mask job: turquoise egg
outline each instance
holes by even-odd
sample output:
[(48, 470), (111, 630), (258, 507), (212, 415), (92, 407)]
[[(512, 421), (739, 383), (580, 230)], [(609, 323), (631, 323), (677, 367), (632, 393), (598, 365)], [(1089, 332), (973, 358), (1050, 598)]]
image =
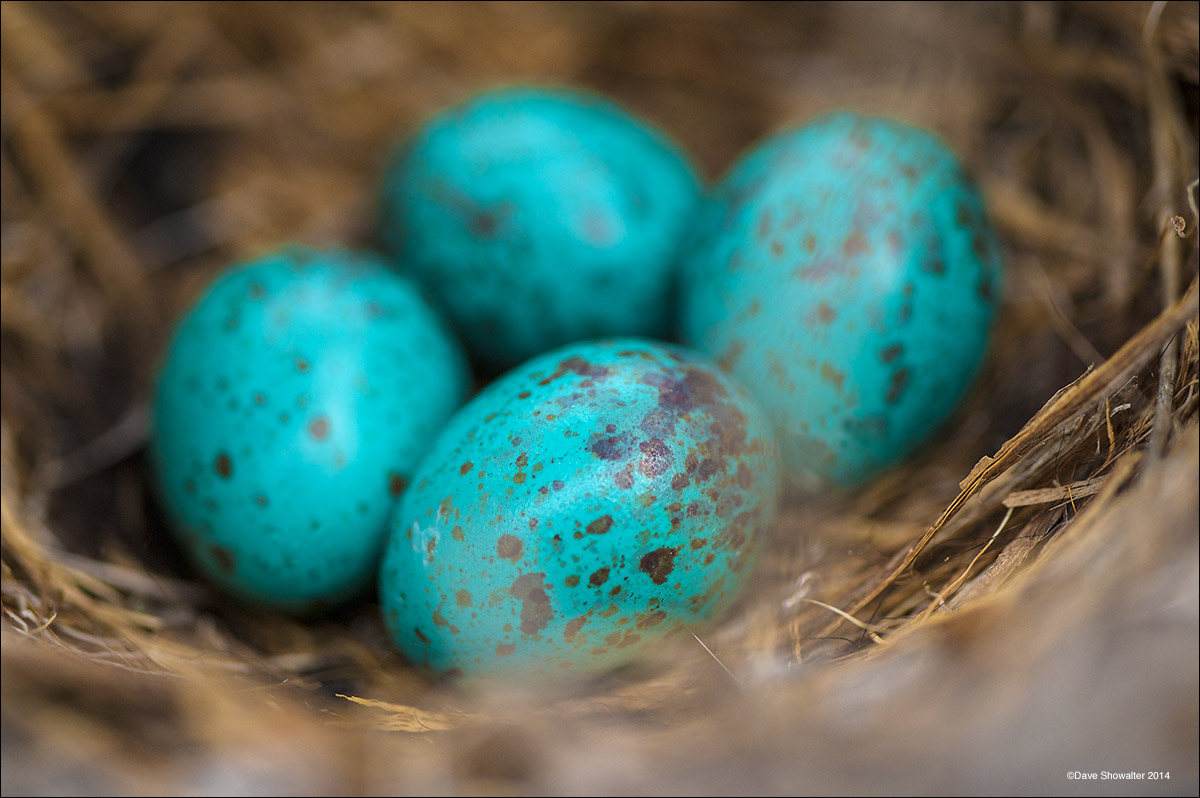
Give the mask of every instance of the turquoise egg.
[(948, 147), (933, 134), (890, 120), (839, 112), (767, 139), (738, 161), (716, 187), (696, 218), (682, 271), (681, 334), (685, 343), (707, 353), (754, 391), (778, 428), (787, 473), (797, 484), (850, 484), (869, 478), (913, 452), (943, 425), (971, 384), (984, 358), (1003, 275), (1000, 249), (979, 194)]
[(705, 358), (680, 348), (636, 338), (569, 345), (531, 360), (497, 380), (454, 415), (421, 465), (395, 513), (379, 584), (383, 618), (395, 644), (410, 661), (433, 672), (522, 679), (592, 674), (630, 661), (665, 638), (675, 636), (719, 613), (745, 585), (776, 504), (781, 477), (768, 421), (744, 391)]
[(420, 458), (466, 394), (470, 380), (460, 347), (411, 284), (373, 256), (290, 246), (227, 270), (207, 289), (178, 324), (160, 369), (153, 409), (151, 456), (160, 496), (175, 535), (198, 569), (214, 583), (243, 602), (298, 614), (314, 613), (360, 594), (372, 585), (385, 541), (388, 517)]
[(436, 115), (396, 150), (384, 173), (380, 217), (381, 237), (399, 263), (425, 285), (458, 330), (467, 347), (485, 369), (501, 370), (568, 342), (603, 336), (634, 335), (665, 337), (670, 331), (679, 246), (701, 194), (698, 179), (685, 154), (661, 133), (600, 97), (574, 91), (525, 88), (489, 91)]

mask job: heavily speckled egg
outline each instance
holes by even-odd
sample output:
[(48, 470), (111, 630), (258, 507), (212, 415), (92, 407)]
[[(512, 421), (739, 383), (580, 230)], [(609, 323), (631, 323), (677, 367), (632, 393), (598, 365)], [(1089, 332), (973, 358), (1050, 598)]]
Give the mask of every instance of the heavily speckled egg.
[(381, 571), (380, 592), (384, 620), (396, 645), (413, 662), (436, 673), (460, 672), (470, 677), (540, 677), (567, 672), (584, 675), (627, 662), (656, 642), (713, 616), (733, 598), (748, 577), (776, 503), (780, 481), (777, 453), (764, 412), (708, 359), (676, 347), (636, 338), (569, 345), (519, 366), (490, 385), (447, 424), (398, 507)]
[(776, 423), (787, 472), (798, 484), (857, 482), (895, 463), (927, 440), (947, 419), (978, 372), (985, 351), (1001, 281), (1001, 253), (979, 195), (946, 145), (933, 134), (890, 120), (840, 112), (770, 138), (741, 159), (720, 182), (697, 217), (684, 263), (681, 318), (683, 341), (712, 356), (753, 391)]
[(390, 514), (418, 461), (467, 392), (469, 377), (460, 347), (414, 287), (377, 258), (343, 251), (288, 247), (226, 271), (201, 296), (178, 325), (161, 366), (153, 412), (151, 454), (161, 500), (178, 540), (202, 573), (227, 592), (249, 603), (304, 615), (329, 607), (369, 589), (377, 571)]
[(397, 150), (384, 175), (380, 219), (381, 237), (401, 265), (417, 276), (441, 305), (471, 352), (486, 369), (500, 370), (570, 341), (617, 335), (667, 336), (681, 239), (700, 197), (699, 181), (684, 154), (662, 134), (601, 97), (566, 90), (510, 89), (487, 92), (435, 116)]

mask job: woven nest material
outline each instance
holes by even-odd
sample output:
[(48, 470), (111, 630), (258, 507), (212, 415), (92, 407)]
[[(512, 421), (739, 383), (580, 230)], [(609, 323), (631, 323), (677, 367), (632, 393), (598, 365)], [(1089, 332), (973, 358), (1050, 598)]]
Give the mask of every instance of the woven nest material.
[[(511, 4), (3, 3), (2, 247), (3, 794), (13, 793), (881, 793), (1088, 792), (1197, 792), (1200, 594), (1196, 191), (1200, 22), (1197, 3), (857, 4)], [(527, 80), (589, 87), (609, 95), (677, 136), (712, 179), (764, 133), (838, 107), (895, 116), (942, 133), (979, 180), (1006, 249), (1007, 292), (983, 379), (947, 429), (914, 459), (856, 491), (787, 498), (753, 589), (721, 623), (635, 667), (572, 693), (475, 693), (416, 674), (391, 650), (371, 602), (311, 623), (235, 607), (201, 583), (166, 536), (143, 460), (148, 386), (167, 330), (201, 286), (226, 264), (282, 241), (367, 245), (374, 178), (389, 143), (433, 111), (481, 87)]]

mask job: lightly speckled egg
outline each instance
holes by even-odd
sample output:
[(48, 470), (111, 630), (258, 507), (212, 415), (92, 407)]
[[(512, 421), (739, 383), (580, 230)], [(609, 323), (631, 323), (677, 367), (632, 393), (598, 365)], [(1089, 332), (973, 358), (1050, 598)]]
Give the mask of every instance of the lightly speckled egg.
[(681, 332), (684, 342), (710, 355), (754, 392), (778, 428), (787, 473), (797, 484), (855, 483), (899, 461), (932, 436), (954, 410), (981, 367), (998, 299), (1002, 274), (1001, 252), (980, 196), (947, 146), (935, 135), (892, 120), (838, 112), (766, 140), (741, 159), (718, 184), (697, 217), (683, 268)]
[(499, 371), (567, 342), (605, 336), (636, 335), (662, 338), (669, 335), (680, 244), (700, 196), (699, 180), (684, 153), (660, 132), (603, 98), (578, 91), (510, 87), (483, 93), (434, 116), (397, 150), (384, 171), (380, 213), (380, 236), (399, 264), (423, 282), (454, 324), (469, 351), (485, 369)]
[(776, 504), (780, 485), (778, 457), (767, 419), (747, 394), (706, 358), (677, 347), (637, 338), (573, 344), (535, 358), (502, 376), (460, 410), (441, 433), (397, 508), (379, 582), (383, 618), (394, 642), (410, 661), (435, 673), (524, 680), (564, 674), (589, 675), (628, 662), (659, 642), (715, 615), (733, 599), (748, 578)]
[(246, 603), (301, 614), (316, 613), (368, 590), (377, 572), (391, 510), (437, 432), (465, 397), (470, 379), (460, 347), (410, 281), (393, 273), (381, 259), (364, 254), (293, 246), (227, 269), (200, 297), (177, 326), (161, 367), (154, 401), (151, 452), (159, 493), (173, 532), (199, 570), (214, 583)]

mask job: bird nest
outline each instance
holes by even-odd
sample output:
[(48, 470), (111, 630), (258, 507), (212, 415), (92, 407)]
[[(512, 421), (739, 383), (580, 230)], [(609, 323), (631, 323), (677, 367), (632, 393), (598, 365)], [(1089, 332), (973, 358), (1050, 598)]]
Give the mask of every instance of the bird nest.
[[(619, 793), (1066, 792), (1086, 790), (1197, 791), (1198, 496), (1197, 143), (1199, 22), (1197, 3), (859, 4), (501, 4), (7, 3), (3, 5), (2, 625), (4, 793)], [(171, 541), (147, 481), (147, 391), (169, 327), (208, 279), (230, 262), (284, 241), (370, 245), (374, 187), (387, 145), (433, 111), (481, 87), (527, 81), (582, 86), (608, 95), (672, 133), (713, 179), (763, 134), (838, 107), (894, 116), (941, 133), (978, 180), (1006, 250), (1006, 293), (982, 378), (945, 431), (914, 458), (856, 490), (787, 496), (751, 589), (719, 623), (597, 682), (564, 690), (473, 691), (414, 672), (388, 644), (374, 602), (308, 622), (235, 606), (200, 582)]]

